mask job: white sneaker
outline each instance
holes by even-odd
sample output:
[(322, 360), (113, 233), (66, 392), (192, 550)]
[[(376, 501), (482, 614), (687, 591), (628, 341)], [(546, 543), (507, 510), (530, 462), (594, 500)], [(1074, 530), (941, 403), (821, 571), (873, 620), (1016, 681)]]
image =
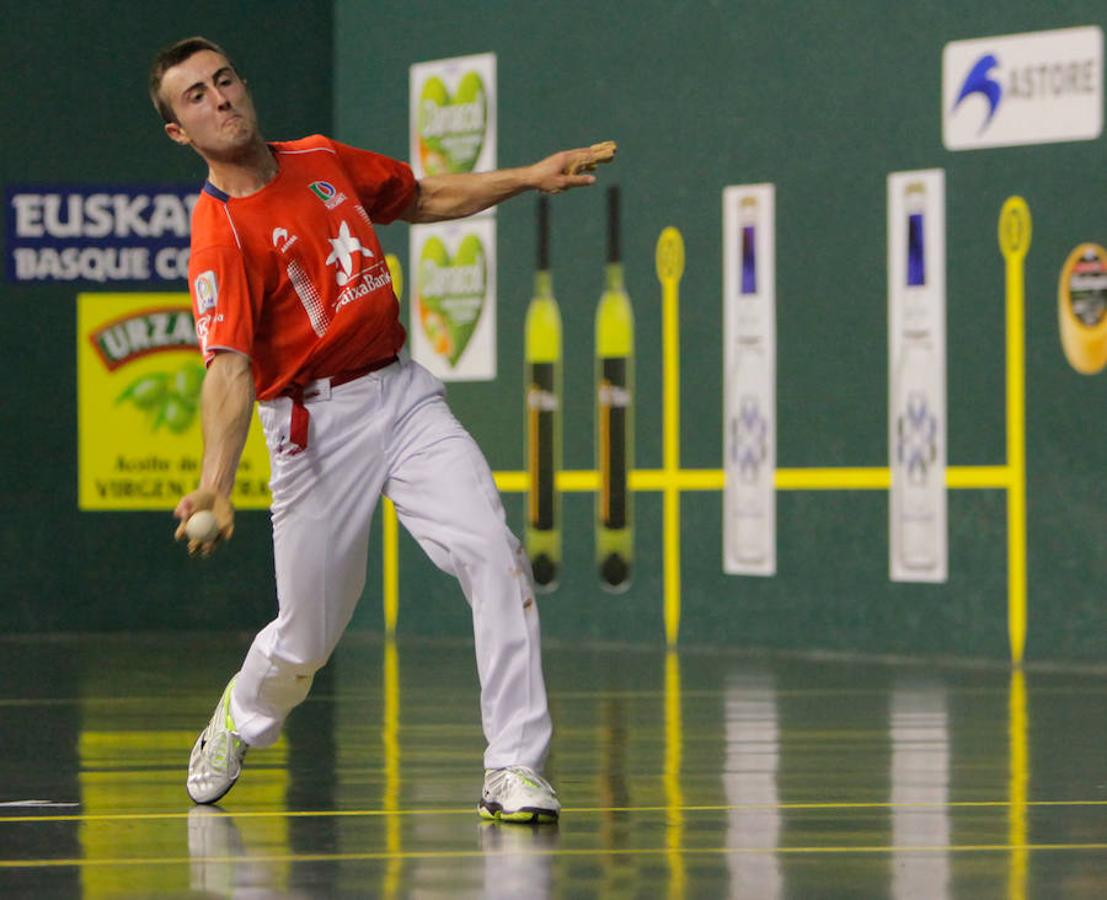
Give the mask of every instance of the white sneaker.
[(555, 790), (547, 781), (530, 768), (521, 766), (514, 766), (505, 768), (486, 770), (482, 797), (478, 806), (478, 812), (482, 818), (523, 823), (553, 823), (559, 819), (560, 805)]
[(207, 804), (215, 803), (229, 791), (239, 777), (248, 746), (237, 733), (230, 709), (231, 692), (234, 682), (232, 677), (216, 707), (211, 720), (199, 737), (191, 753), (186, 788), (191, 799), (196, 803)]

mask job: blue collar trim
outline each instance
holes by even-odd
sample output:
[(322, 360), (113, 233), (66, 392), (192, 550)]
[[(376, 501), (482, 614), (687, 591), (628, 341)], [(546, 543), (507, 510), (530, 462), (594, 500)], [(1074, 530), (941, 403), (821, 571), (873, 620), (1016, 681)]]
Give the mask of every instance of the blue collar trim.
[(222, 202), (226, 203), (230, 199), (230, 195), (222, 191), (216, 187), (209, 181), (205, 181), (203, 187), (203, 191), (211, 195)]

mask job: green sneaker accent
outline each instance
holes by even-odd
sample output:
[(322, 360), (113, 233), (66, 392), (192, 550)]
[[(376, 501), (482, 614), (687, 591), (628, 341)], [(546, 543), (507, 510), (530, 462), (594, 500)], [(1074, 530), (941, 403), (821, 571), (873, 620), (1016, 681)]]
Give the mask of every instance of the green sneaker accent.
[(227, 731), (236, 733), (237, 731), (231, 712), (231, 707), (230, 702), (231, 694), (236, 678), (232, 678), (227, 685), (223, 696), (220, 702), (225, 712), (225, 727)]
[(555, 790), (544, 778), (532, 769), (521, 766), (512, 766), (499, 769), (486, 770), (483, 793), (477, 810), (483, 819), (517, 823), (554, 823), (559, 819), (560, 805)]
[(538, 818), (537, 814), (528, 810), (521, 810), (519, 811), (506, 813), (501, 811), (498, 816), (501, 820), (511, 822), (523, 822), (528, 823), (534, 821)]
[(232, 677), (217, 705), (207, 726), (199, 735), (190, 756), (186, 788), (191, 799), (196, 803), (205, 804), (215, 803), (230, 790), (240, 775), (243, 761), (249, 747), (237, 732), (230, 711), (230, 697), (234, 682)]

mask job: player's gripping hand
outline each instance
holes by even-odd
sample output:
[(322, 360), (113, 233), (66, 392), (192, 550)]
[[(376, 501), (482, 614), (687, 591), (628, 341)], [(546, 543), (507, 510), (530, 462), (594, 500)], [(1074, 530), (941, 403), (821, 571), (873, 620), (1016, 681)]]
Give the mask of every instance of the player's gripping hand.
[[(206, 557), (212, 554), (219, 543), (230, 540), (234, 531), (234, 508), (229, 498), (213, 491), (200, 488), (182, 497), (174, 511), (174, 516), (180, 521), (175, 533), (176, 541), (187, 541), (190, 556), (200, 555)], [(215, 534), (200, 539), (189, 535), (189, 521), (193, 515), (202, 511), (209, 511), (215, 517)]]
[(534, 186), (543, 193), (557, 193), (573, 188), (595, 184), (596, 177), (591, 174), (599, 164), (608, 163), (614, 159), (617, 148), (615, 141), (605, 141), (586, 148), (580, 148), (559, 152), (535, 164), (531, 170)]

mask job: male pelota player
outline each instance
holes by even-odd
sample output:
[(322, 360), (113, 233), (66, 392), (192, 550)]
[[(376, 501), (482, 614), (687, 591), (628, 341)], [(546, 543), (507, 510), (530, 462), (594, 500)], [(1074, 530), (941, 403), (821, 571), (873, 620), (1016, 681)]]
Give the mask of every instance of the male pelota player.
[(207, 555), (233, 532), (232, 486), (256, 399), (271, 459), (272, 518), (279, 615), (257, 635), (238, 674), (232, 678), (191, 755), (186, 790), (197, 803), (214, 803), (235, 784), (247, 749), (272, 745), (291, 709), (306, 698), (315, 672), (326, 663), (348, 622), (365, 583), (370, 520), (379, 494), (391, 498), (404, 525), (439, 567), (457, 577), (472, 609), (486, 751), (481, 816), (516, 821), (555, 822), (561, 809), (554, 789), (540, 776), (552, 733), (540, 661), (539, 623), (527, 558), (509, 528), (488, 465), (476, 444), (447, 408), (442, 383), (406, 356), (396, 297), (374, 226), (396, 220), (427, 222), (465, 217), (530, 189), (553, 193), (595, 182), (587, 171), (614, 155), (613, 144), (558, 153), (526, 168), (416, 179), (406, 164), (317, 135), (294, 141), (269, 143), (262, 138), (249, 91), (223, 49), (203, 38), (188, 38), (160, 52), (151, 69), (150, 94), (170, 139), (199, 153), (209, 170), (193, 216), (189, 275), (198, 336), (208, 370), (201, 395), (204, 450), (201, 485), (177, 504), (178, 539), (185, 539), (184, 524), (196, 510), (212, 509), (221, 531), (211, 542), (189, 541), (189, 552)]

